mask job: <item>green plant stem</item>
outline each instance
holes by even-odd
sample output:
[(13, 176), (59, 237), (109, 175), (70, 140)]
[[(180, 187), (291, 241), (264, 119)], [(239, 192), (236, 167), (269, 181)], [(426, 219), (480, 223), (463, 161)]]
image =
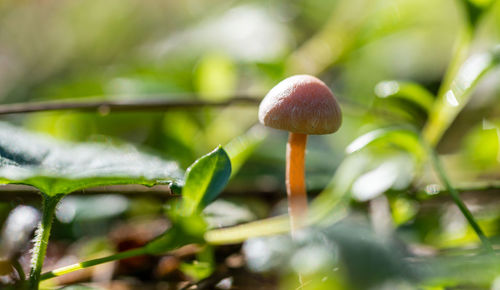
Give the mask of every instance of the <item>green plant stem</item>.
[(31, 267), (29, 279), (29, 285), (30, 289), (36, 290), (39, 288), (40, 276), (47, 248), (54, 214), (58, 203), (63, 196), (50, 196), (43, 194), (42, 197), (42, 219), (38, 227), (36, 235), (32, 254)]
[(439, 157), (434, 149), (428, 146), (429, 151), (432, 161), (434, 167), (439, 176), (440, 180), (444, 184), (452, 198), (454, 202), (458, 207), (483, 244), (483, 248), (488, 251), (493, 251), (491, 244), (489, 240), (484, 233), (471, 213), (462, 200), (457, 190), (452, 186), (450, 181), (446, 174), (445, 170), (440, 161)]
[(12, 265), (16, 271), (19, 277), (19, 281), (17, 281), (17, 287), (19, 287), (15, 289), (26, 289), (26, 276), (22, 266), (17, 258), (16, 259), (12, 259), (11, 262)]
[(422, 134), (425, 140), (434, 146), (438, 143), (444, 133), (456, 116), (466, 103), (466, 100), (460, 101), (461, 105), (456, 108), (449, 109), (448, 102), (446, 98), (446, 93), (450, 90), (455, 79), (461, 67), (465, 61), (469, 52), (470, 45), (473, 37), (473, 32), (468, 25), (464, 24), (460, 30), (452, 54), (450, 61), (438, 92), (437, 98), (429, 113), (429, 118), (423, 129)]
[(122, 252), (112, 255), (101, 258), (86, 261), (59, 268), (41, 275), (40, 280), (46, 280), (72, 272), (86, 268), (105, 263), (117, 260), (119, 260), (147, 254), (146, 248), (138, 248)]
[(21, 281), (25, 281), (26, 279), (25, 273), (21, 265), (17, 259), (15, 259), (11, 261), (12, 265), (17, 272)]

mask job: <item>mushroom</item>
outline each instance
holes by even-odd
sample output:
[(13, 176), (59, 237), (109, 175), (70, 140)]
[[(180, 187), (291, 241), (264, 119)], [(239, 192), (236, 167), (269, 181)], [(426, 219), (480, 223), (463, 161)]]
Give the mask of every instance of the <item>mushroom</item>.
[(287, 146), (286, 163), (286, 185), (288, 200), (288, 208), (290, 219), (292, 235), (301, 227), (303, 217), (307, 212), (307, 198), (305, 182), (305, 151), (307, 140), (307, 135), (329, 134), (337, 131), (341, 124), (342, 119), (340, 107), (331, 90), (318, 78), (308, 75), (296, 75), (285, 79), (269, 91), (259, 106), (259, 121), (266, 126), (290, 132)]

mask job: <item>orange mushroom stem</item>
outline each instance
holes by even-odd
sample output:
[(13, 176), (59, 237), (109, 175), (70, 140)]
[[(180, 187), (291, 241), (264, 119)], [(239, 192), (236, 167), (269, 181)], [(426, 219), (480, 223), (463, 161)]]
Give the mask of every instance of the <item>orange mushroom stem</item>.
[(306, 215), (308, 206), (307, 201), (305, 178), (305, 152), (307, 140), (307, 134), (295, 133), (290, 133), (287, 145), (286, 164), (286, 186), (288, 201), (288, 209), (290, 216), (291, 229), (293, 235), (299, 227), (300, 229), (303, 218), (302, 217)]

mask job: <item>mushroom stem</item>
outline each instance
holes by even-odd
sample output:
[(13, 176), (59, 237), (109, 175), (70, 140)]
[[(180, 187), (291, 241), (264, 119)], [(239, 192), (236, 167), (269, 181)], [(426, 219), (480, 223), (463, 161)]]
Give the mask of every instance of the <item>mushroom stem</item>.
[(288, 198), (288, 207), (290, 218), (292, 236), (301, 227), (302, 221), (302, 217), (307, 213), (307, 199), (305, 181), (305, 152), (307, 140), (307, 134), (296, 133), (290, 132), (287, 146), (286, 169), (286, 186)]

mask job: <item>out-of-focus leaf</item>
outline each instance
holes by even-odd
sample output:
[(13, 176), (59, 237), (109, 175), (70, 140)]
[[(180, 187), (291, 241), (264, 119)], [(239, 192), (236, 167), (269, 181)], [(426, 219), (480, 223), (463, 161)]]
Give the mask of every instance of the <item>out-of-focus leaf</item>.
[(84, 140), (96, 132), (96, 121), (88, 114), (80, 114), (73, 112), (54, 112), (50, 114), (32, 114), (27, 116), (23, 125), (27, 130), (38, 132), (47, 133), (58, 139), (76, 142), (86, 141)]
[(40, 213), (33, 207), (21, 205), (12, 210), (3, 227), (0, 243), (0, 258), (11, 258), (17, 254), (19, 250), (22, 250), (29, 240), (40, 218)]
[(205, 246), (200, 252), (198, 252), (196, 256), (197, 260), (190, 263), (186, 262), (181, 263), (179, 269), (185, 274), (189, 276), (195, 280), (195, 281), (199, 281), (208, 277), (213, 273), (216, 265), (215, 264), (214, 253), (213, 248), (209, 246)]
[(252, 271), (267, 271), (279, 269), (280, 270), (290, 270), (280, 267), (289, 263), (290, 256), (294, 249), (293, 241), (287, 236), (281, 235), (255, 238), (244, 241), (243, 250), (247, 259), (247, 264)]
[(377, 111), (386, 112), (392, 116), (399, 117), (412, 123), (421, 126), (425, 123), (426, 119), (434, 101), (433, 95), (423, 87), (416, 83), (391, 80), (378, 83), (375, 87), (375, 93), (378, 98), (375, 103), (376, 109)]
[(496, 255), (486, 255), (482, 254), (474, 255), (463, 253), (466, 255), (460, 255), (430, 258), (425, 260), (418, 259), (413, 263), (422, 270), (424, 281), (423, 285), (427, 286), (454, 287), (457, 285), (483, 285), (480, 287), (476, 289), (495, 289), (495, 287), (489, 287), (496, 284), (494, 280), (498, 279), (498, 274), (500, 270), (500, 262)]
[(118, 195), (104, 195), (87, 197), (71, 196), (64, 198), (60, 203), (56, 212), (56, 216), (58, 220), (64, 223), (69, 223), (74, 220), (83, 221), (96, 220), (110, 218), (118, 215), (126, 211), (130, 203), (129, 202), (126, 197)]
[(195, 153), (201, 150), (196, 150), (203, 145), (198, 142), (192, 142), (192, 140), (197, 140), (201, 130), (199, 125), (196, 121), (195, 117), (187, 112), (177, 111), (170, 111), (166, 113), (162, 122), (164, 142), (166, 146), (162, 146), (162, 152), (178, 161), (183, 168), (187, 168), (199, 155)]
[(190, 215), (203, 208), (215, 199), (220, 193), (228, 182), (231, 172), (231, 163), (229, 157), (224, 149), (220, 146), (215, 150), (200, 158), (191, 165), (186, 172), (185, 180), (185, 184), (182, 191), (182, 202), (183, 206), (181, 210), (183, 215)]
[(346, 151), (351, 154), (368, 147), (371, 149), (367, 154), (367, 158), (370, 160), (365, 169), (359, 177), (353, 182), (352, 189), (352, 193), (355, 198), (361, 201), (365, 201), (373, 198), (381, 194), (390, 189), (403, 189), (407, 187), (413, 179), (414, 171), (417, 166), (417, 162), (424, 160), (426, 153), (420, 142), (418, 134), (410, 129), (398, 128), (384, 128), (371, 131), (359, 137), (355, 140), (347, 147)]
[(255, 124), (255, 118), (257, 115), (257, 108), (250, 106), (231, 106), (219, 111), (216, 116), (206, 127), (204, 132), (207, 144), (212, 147), (222, 143), (230, 142), (233, 139), (240, 135), (244, 134), (246, 130)]
[(404, 249), (396, 243), (390, 241), (382, 240), (378, 237), (369, 229), (362, 225), (345, 222), (334, 226), (326, 230), (327, 235), (336, 242), (339, 248), (342, 262), (347, 267), (349, 277), (352, 283), (362, 289), (366, 289), (388, 280), (400, 280), (415, 281), (419, 275), (418, 269), (412, 266), (404, 260), (405, 254)]
[(464, 140), (464, 148), (463, 153), (467, 163), (475, 165), (478, 169), (487, 169), (498, 165), (500, 161), (500, 127), (494, 122), (483, 120), (483, 124), (472, 129), (466, 136)]
[(376, 95), (380, 98), (387, 98), (392, 99), (392, 98), (405, 100), (417, 105), (422, 108), (426, 112), (430, 110), (434, 101), (433, 95), (426, 89), (420, 85), (416, 83), (410, 82), (405, 82), (392, 80), (390, 81), (385, 81), (381, 82), (376, 85), (375, 90)]
[(157, 238), (150, 242), (145, 247), (148, 254), (162, 254), (188, 244), (194, 244), (192, 243), (203, 244), (204, 242), (203, 235), (206, 229), (206, 224), (202, 217), (198, 215), (182, 216), (172, 215), (171, 217), (173, 225)]
[(207, 262), (202, 262), (194, 261), (190, 263), (185, 262), (180, 265), (179, 269), (185, 274), (189, 276), (195, 280), (196, 281), (198, 281), (208, 277), (209, 276), (213, 273), (213, 265)]
[(222, 54), (217, 54), (209, 53), (202, 58), (198, 64), (195, 73), (195, 82), (197, 90), (199, 93), (201, 98), (211, 100), (221, 100), (230, 98), (236, 86), (237, 77), (235, 65), (232, 60), (232, 59)]
[(238, 172), (241, 167), (250, 156), (253, 152), (261, 143), (267, 135), (267, 131), (263, 129), (262, 125), (256, 125), (249, 130), (243, 135), (239, 136), (232, 140), (226, 145), (224, 147), (231, 161), (231, 165), (232, 169), (231, 176), (232, 177)]
[(496, 46), (491, 51), (470, 56), (459, 68), (454, 78), (450, 83), (449, 86), (444, 88), (435, 103), (429, 115), (429, 119), (422, 132), (424, 139), (432, 145), (436, 144), (458, 114), (469, 101), (471, 93), (485, 74), (499, 63), (500, 59), (500, 46)]
[(119, 184), (140, 184), (151, 186), (158, 184), (174, 184), (182, 181), (182, 172), (176, 163), (163, 160), (153, 156), (139, 152), (131, 146), (113, 147), (95, 143), (81, 143), (81, 144), (58, 142), (42, 135), (34, 134), (4, 123), (0, 123), (0, 182), (5, 184), (11, 183), (32, 185), (47, 195), (67, 194), (80, 189), (96, 186)]
[(423, 158), (426, 153), (419, 140), (419, 137), (416, 132), (409, 129), (394, 127), (387, 128), (383, 128), (374, 130), (364, 134), (356, 139), (347, 146), (346, 151), (349, 154), (353, 153), (362, 149), (371, 144), (378, 144), (396, 146), (409, 152), (414, 154), (415, 157), (419, 158)]
[(242, 4), (213, 17), (208, 17), (194, 26), (174, 34), (169, 33), (167, 38), (153, 48), (157, 58), (161, 58), (168, 54), (185, 52), (187, 48), (194, 54), (199, 52), (214, 51), (222, 52), (232, 57), (237, 60), (252, 62), (268, 62), (276, 59), (284, 54), (291, 41), (289, 34), (288, 27), (278, 20), (277, 15), (266, 10), (263, 6), (247, 4)]
[(494, 2), (494, 0), (461, 0), (464, 9), (470, 26), (473, 28), (477, 25), (478, 21), (481, 17), (488, 9)]
[(352, 50), (356, 45), (361, 28), (365, 24), (369, 14), (373, 12), (374, 1), (357, 0), (355, 1), (339, 1), (329, 19), (320, 31), (315, 34), (289, 57), (286, 65), (288, 73), (292, 74), (299, 73), (306, 73), (315, 75), (321, 72), (326, 68), (339, 60), (344, 55)]
[(417, 202), (411, 200), (404, 197), (398, 197), (390, 200), (391, 204), (391, 212), (394, 223), (399, 226), (407, 222), (413, 218), (417, 214), (419, 206)]
[(253, 221), (258, 219), (267, 217), (269, 212), (269, 205), (261, 200), (257, 199), (252, 200), (252, 198), (247, 197), (243, 198), (227, 198), (219, 199), (206, 207), (203, 211), (203, 215), (210, 228), (232, 226), (236, 224)]
[[(302, 266), (309, 265), (305, 272), (314, 271), (327, 275), (332, 273), (336, 267), (342, 268), (348, 275), (350, 281), (359, 289), (368, 289), (390, 280), (401, 280), (414, 281), (418, 275), (414, 267), (404, 260), (403, 248), (399, 249), (393, 244), (381, 240), (365, 226), (346, 221), (326, 228), (312, 228), (301, 231), (295, 240), (288, 236), (280, 236), (252, 239), (245, 242), (243, 249), (248, 260), (248, 264), (255, 270), (266, 271), (273, 269), (288, 272), (300, 269), (304, 270)], [(310, 256), (306, 257), (307, 252)]]
[(352, 190), (353, 197), (361, 201), (366, 201), (376, 197), (377, 196), (392, 188), (397, 189), (402, 189), (407, 187), (413, 178), (414, 167), (414, 161), (406, 154), (401, 153), (390, 157), (384, 158), (376, 168), (362, 175), (353, 183)]
[(339, 166), (331, 182), (311, 203), (310, 218), (313, 223), (330, 224), (335, 222), (342, 218), (346, 215), (347, 207), (348, 203), (351, 199), (350, 190), (354, 181), (365, 171), (367, 166), (369, 163), (369, 159), (367, 155), (360, 152), (362, 154), (354, 154), (347, 156)]

